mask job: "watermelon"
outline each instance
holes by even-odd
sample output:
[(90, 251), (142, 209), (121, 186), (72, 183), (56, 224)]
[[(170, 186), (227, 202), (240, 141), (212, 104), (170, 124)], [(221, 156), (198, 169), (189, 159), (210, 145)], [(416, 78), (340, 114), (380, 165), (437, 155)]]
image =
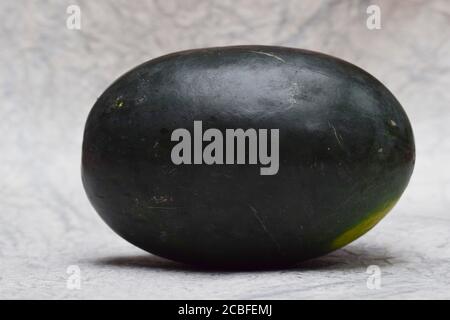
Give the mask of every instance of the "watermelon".
[(98, 99), (89, 114), (85, 127), (82, 151), (82, 181), (90, 201), (103, 220), (119, 235), (136, 246), (156, 255), (184, 263), (221, 267), (265, 267), (290, 265), (331, 252), (348, 244), (374, 227), (392, 208), (399, 199), (409, 182), (415, 162), (415, 147), (412, 129), (407, 116), (399, 102), (385, 86), (368, 73), (352, 64), (328, 55), (300, 49), (266, 46), (233, 46), (190, 50), (169, 54), (141, 64), (114, 81)]

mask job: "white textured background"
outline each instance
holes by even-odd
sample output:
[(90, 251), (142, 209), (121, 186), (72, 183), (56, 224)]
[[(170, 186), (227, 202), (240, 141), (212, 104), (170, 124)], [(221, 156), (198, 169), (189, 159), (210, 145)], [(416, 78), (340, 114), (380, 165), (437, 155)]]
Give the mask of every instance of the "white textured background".
[[(0, 298), (247, 298), (359, 298), (450, 298), (450, 79), (450, 0), (372, 1), (259, 1), (255, 0), (223, 1), (192, 0), (130, 1), (53, 1), (1, 0), (0, 6)], [(405, 194), (393, 211), (370, 233), (342, 250), (290, 270), (249, 272), (225, 272), (198, 270), (157, 258), (135, 248), (116, 235), (102, 222), (88, 202), (81, 184), (80, 173), (80, 156), (83, 127), (87, 114), (96, 99), (115, 78), (139, 63), (169, 52), (190, 48), (234, 44), (271, 44), (306, 48), (335, 55), (361, 66), (382, 81), (398, 98), (409, 115), (415, 132), (417, 148), (416, 170)], [(371, 4), (379, 4), (382, 11), (382, 30), (369, 31), (366, 27), (366, 7)], [(66, 29), (66, 7), (77, 3), (82, 10), (80, 31)], [(380, 290), (368, 290), (366, 268), (373, 263), (383, 271)], [(71, 290), (66, 287), (68, 265), (78, 265), (81, 271), (81, 290)]]

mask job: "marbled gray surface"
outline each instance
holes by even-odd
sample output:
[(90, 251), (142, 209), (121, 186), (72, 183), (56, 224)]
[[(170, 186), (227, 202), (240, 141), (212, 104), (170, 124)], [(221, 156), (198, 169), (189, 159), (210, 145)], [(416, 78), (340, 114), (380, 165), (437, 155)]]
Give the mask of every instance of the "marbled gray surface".
[[(185, 298), (261, 298), (280, 299), (355, 298), (359, 299), (426, 298), (450, 298), (450, 169), (450, 19), (450, 2), (446, 0), (374, 1), (268, 1), (246, 0), (210, 1), (204, 0), (118, 1), (45, 1), (0, 1), (0, 108), (2, 117), (0, 127), (0, 298), (136, 298), (140, 299)], [(80, 150), (84, 121), (97, 96), (117, 77), (135, 65), (165, 53), (190, 48), (234, 44), (271, 44), (306, 48), (335, 55), (361, 66), (381, 80), (396, 96), (409, 114), (415, 131), (417, 147), (417, 164), (410, 186), (397, 206), (375, 229), (344, 249), (292, 269), (251, 272), (225, 272), (194, 269), (157, 258), (135, 248), (117, 236), (102, 222), (88, 202), (80, 182)], [(366, 7), (374, 3), (381, 7), (381, 30), (366, 29)], [(77, 3), (81, 9), (81, 30), (66, 29), (66, 7)], [(366, 267), (377, 264), (381, 271), (381, 288), (368, 289)], [(80, 268), (81, 289), (70, 289), (73, 278), (66, 272), (71, 264)]]

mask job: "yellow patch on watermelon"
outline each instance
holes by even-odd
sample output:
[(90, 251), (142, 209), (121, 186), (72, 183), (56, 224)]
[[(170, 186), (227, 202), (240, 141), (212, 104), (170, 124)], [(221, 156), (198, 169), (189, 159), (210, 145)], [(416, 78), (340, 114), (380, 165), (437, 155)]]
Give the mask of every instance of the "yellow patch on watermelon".
[(332, 243), (332, 248), (337, 249), (344, 246), (358, 238), (367, 232), (375, 226), (395, 205), (399, 199), (397, 199), (387, 202), (379, 208), (370, 214), (362, 221), (345, 232), (335, 239)]

